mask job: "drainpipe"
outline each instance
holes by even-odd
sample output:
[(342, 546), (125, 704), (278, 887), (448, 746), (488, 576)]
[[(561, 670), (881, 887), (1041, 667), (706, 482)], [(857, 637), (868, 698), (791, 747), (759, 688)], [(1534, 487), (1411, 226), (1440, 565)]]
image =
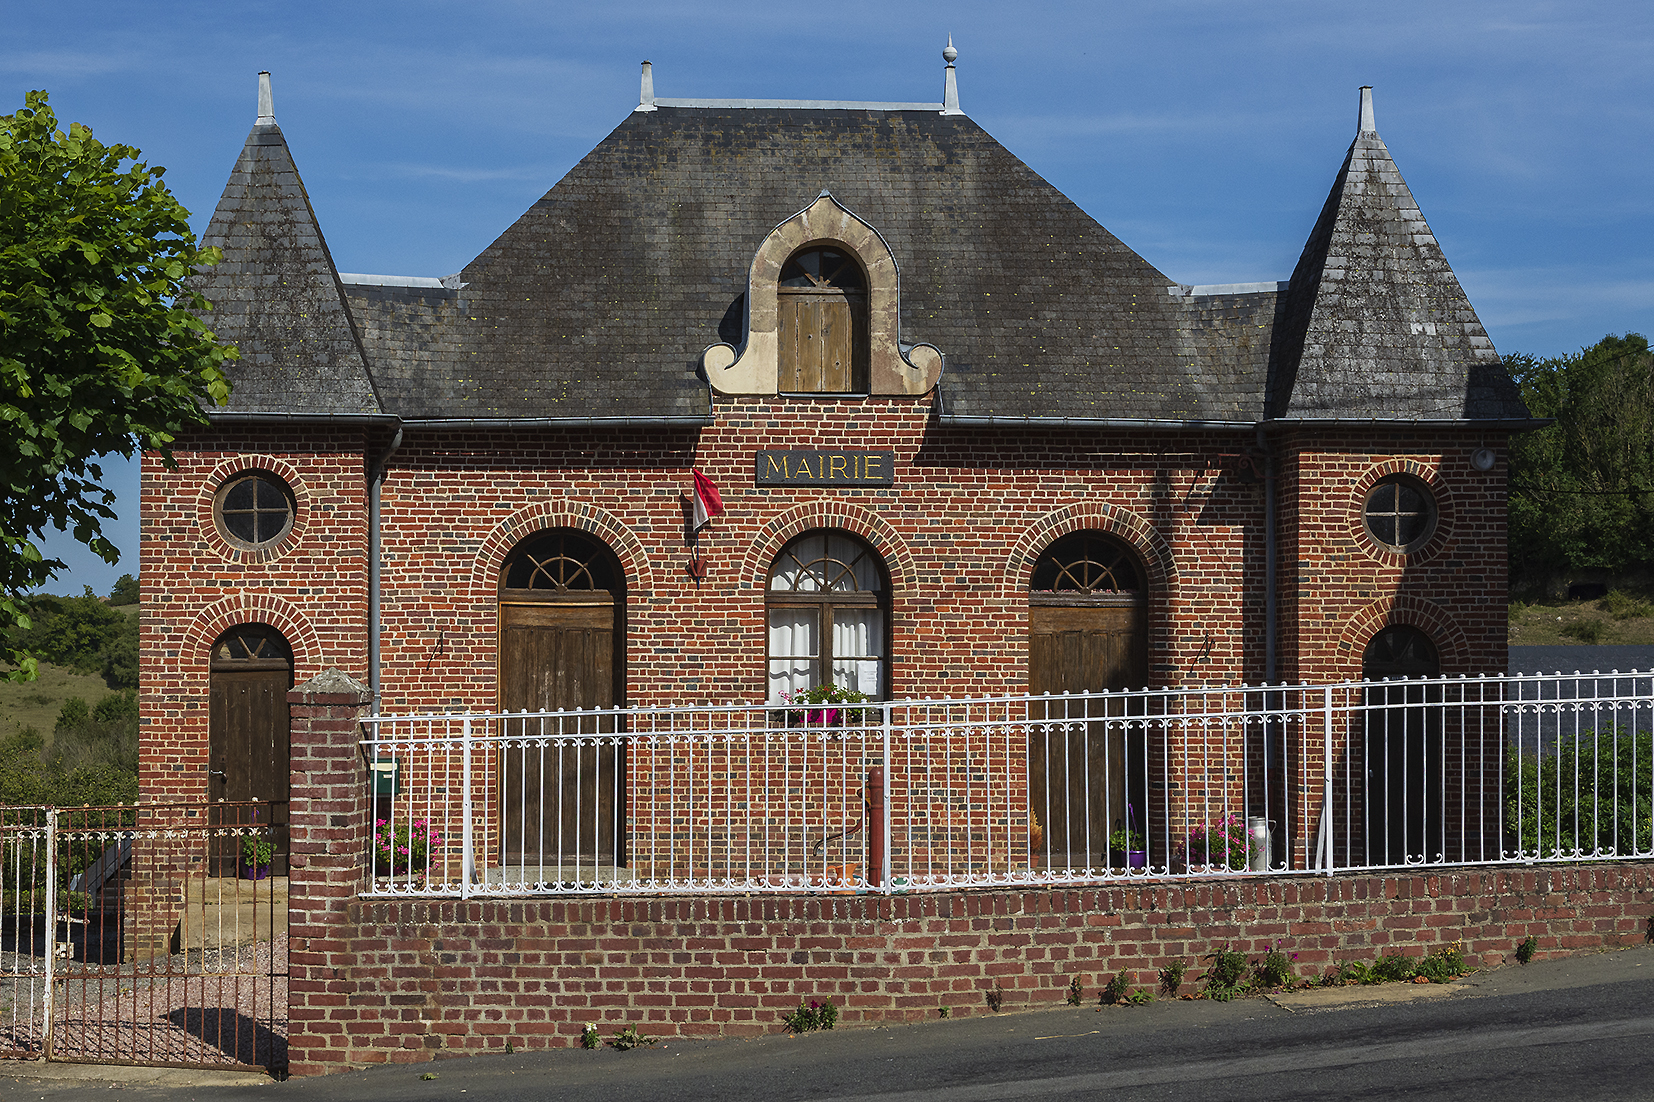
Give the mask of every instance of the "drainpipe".
[(1277, 575), (1275, 459), (1269, 448), (1265, 428), (1260, 424), (1257, 429), (1257, 442), (1265, 457), (1264, 481), (1265, 593), (1265, 664), (1264, 679), (1266, 683), (1275, 681), (1277, 677)]
[(372, 694), (371, 708), (374, 715), (380, 712), (381, 655), (381, 542), (380, 519), (381, 486), (385, 476), (388, 463), (400, 447), (403, 439), (403, 430), (399, 425), (386, 451), (370, 467), (368, 477), (369, 512), (368, 551), (369, 586), (369, 683)]

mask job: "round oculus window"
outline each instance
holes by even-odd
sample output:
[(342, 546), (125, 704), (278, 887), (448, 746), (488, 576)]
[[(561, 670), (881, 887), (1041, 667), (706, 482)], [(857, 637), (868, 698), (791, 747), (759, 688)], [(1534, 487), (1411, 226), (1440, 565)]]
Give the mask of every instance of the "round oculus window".
[(236, 476), (225, 483), (219, 490), (214, 503), (215, 520), (222, 535), (234, 545), (245, 548), (263, 548), (279, 540), (291, 530), (294, 519), (294, 505), (290, 491), (280, 479), (266, 472), (248, 472)]
[(1402, 476), (1390, 476), (1377, 483), (1367, 497), (1364, 508), (1364, 522), (1369, 535), (1385, 549), (1400, 553), (1416, 551), (1426, 543), (1434, 532), (1437, 516), (1435, 499), (1428, 488), (1416, 480)]

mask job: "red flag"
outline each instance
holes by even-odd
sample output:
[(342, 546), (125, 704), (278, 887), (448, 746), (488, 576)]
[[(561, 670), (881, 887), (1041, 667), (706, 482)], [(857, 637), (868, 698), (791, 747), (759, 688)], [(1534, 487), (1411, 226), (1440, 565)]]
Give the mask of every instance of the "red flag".
[(692, 530), (697, 533), (709, 523), (711, 519), (722, 515), (725, 511), (720, 492), (714, 483), (699, 471), (692, 469), (695, 490), (693, 506), (693, 517)]

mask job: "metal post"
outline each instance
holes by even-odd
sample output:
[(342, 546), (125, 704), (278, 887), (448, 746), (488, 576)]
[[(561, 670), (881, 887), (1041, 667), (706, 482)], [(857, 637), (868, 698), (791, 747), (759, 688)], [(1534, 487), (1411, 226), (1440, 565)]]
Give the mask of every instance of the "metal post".
[(50, 808), (45, 814), (46, 826), (45, 836), (46, 860), (44, 887), (45, 895), (45, 984), (44, 989), (43, 1056), (49, 1061), (52, 1055), (55, 980), (54, 973), (56, 959), (57, 889), (56, 835), (58, 811)]
[(471, 719), (468, 715), (463, 721), (462, 778), (462, 871), (461, 898), (470, 898), (475, 872), (473, 826), (472, 818), (473, 806), (472, 779), (472, 738)]
[(887, 849), (887, 835), (888, 821), (885, 788), (885, 770), (876, 765), (868, 772), (866, 780), (868, 814), (876, 828), (869, 831), (868, 879), (870, 887), (881, 888), (886, 880), (885, 869)]
[(1323, 688), (1324, 698), (1323, 734), (1324, 740), (1323, 761), (1324, 781), (1320, 836), (1317, 849), (1322, 851), (1322, 866), (1327, 876), (1333, 876), (1334, 852), (1332, 831), (1333, 823), (1333, 689), (1330, 685)]
[(887, 893), (891, 890), (892, 875), (890, 846), (891, 838), (891, 820), (886, 784), (889, 775), (891, 756), (891, 725), (892, 705), (887, 702), (882, 706), (883, 718), (882, 736), (883, 746), (883, 764), (879, 771), (878, 783), (879, 802), (877, 806), (879, 843), (878, 863), (880, 880), (878, 885)]

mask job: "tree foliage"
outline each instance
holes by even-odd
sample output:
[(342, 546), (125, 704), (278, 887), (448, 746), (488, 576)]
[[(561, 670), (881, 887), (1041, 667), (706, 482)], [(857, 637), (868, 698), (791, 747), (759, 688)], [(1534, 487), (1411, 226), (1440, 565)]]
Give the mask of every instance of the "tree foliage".
[(1654, 567), (1654, 358), (1644, 337), (1634, 333), (1606, 338), (1574, 355), (1545, 359), (1519, 354), (1504, 357), (1533, 415), (1557, 419), (1553, 426), (1512, 438), (1510, 486), (1510, 545), (1514, 579), (1528, 585), (1569, 570), (1598, 569), (1620, 574)]
[(88, 586), (80, 598), (37, 594), (21, 602), (31, 622), (27, 628), (14, 629), (5, 640), (10, 648), (83, 674), (101, 674), (112, 689), (137, 688), (138, 617), (118, 611), (94, 596)]
[[(161, 181), (164, 169), (144, 164), (133, 146), (101, 143), (80, 123), (60, 131), (44, 92), (29, 92), (24, 109), (0, 117), (0, 425), (8, 444), (0, 453), (0, 626), (28, 626), (20, 596), (44, 583), (64, 564), (44, 557), (37, 542), (46, 528), (61, 527), (111, 563), (119, 557), (100, 525), (114, 516), (97, 457), (155, 449), (165, 455), (177, 433), (205, 422), (203, 403), (223, 403), (229, 389), (222, 367), (236, 352), (222, 345), (197, 316), (211, 306), (186, 283), (195, 268), (218, 262), (218, 250), (198, 248), (185, 211)], [(0, 656), (18, 664), (10, 676), (32, 677), (33, 659), (8, 646)]]

